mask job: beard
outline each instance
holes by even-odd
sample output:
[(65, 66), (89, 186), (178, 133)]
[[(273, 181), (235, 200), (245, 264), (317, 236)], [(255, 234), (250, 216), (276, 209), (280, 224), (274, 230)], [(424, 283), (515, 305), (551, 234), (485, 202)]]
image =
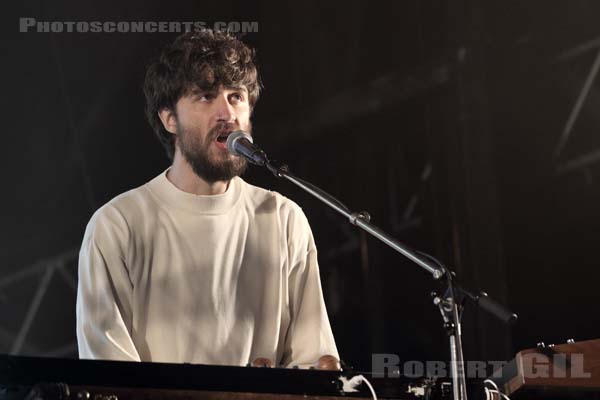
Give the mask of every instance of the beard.
[[(220, 150), (211, 153), (211, 146), (214, 141), (221, 133), (235, 131), (233, 125), (224, 123), (217, 125), (208, 131), (207, 135), (202, 138), (201, 135), (195, 135), (193, 131), (178, 124), (177, 135), (177, 142), (183, 156), (190, 165), (195, 174), (206, 182), (211, 183), (219, 181), (230, 181), (233, 177), (242, 175), (247, 170), (247, 163), (245, 159), (241, 157), (231, 155)], [(252, 132), (249, 125), (248, 133)]]

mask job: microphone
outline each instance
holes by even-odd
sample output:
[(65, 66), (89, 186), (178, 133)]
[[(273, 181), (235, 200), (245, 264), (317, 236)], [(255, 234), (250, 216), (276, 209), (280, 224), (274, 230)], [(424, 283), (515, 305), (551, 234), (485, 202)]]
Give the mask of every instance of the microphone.
[(254, 146), (252, 137), (243, 131), (236, 131), (229, 134), (226, 142), (227, 148), (230, 154), (243, 157), (253, 164), (262, 166), (268, 163), (269, 161), (264, 151), (255, 145)]

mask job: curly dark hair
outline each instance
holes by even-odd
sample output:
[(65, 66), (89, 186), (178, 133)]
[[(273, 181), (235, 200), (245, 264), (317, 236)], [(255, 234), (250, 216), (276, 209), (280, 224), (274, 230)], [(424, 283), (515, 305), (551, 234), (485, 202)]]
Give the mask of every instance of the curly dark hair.
[(161, 52), (159, 56), (151, 62), (147, 69), (144, 82), (144, 92), (146, 100), (146, 117), (166, 151), (169, 159), (173, 160), (175, 148), (175, 137), (165, 129), (158, 115), (159, 111), (165, 107), (175, 112), (175, 105), (180, 98), (189, 94), (195, 89), (211, 91), (220, 87), (234, 87), (245, 86), (248, 91), (250, 108), (253, 108), (260, 94), (261, 85), (255, 62), (255, 51), (228, 32), (206, 30), (201, 32), (187, 32), (179, 36)]

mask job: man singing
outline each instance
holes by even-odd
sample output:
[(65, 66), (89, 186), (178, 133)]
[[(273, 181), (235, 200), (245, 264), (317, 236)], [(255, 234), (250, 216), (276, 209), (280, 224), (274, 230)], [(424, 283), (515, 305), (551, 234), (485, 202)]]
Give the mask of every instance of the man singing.
[(77, 306), (77, 333), (80, 358), (233, 365), (245, 365), (261, 358), (271, 360), (275, 365), (309, 367), (325, 354), (339, 358), (323, 300), (315, 245), (307, 219), (295, 203), (277, 193), (250, 185), (239, 177), (246, 168), (246, 160), (229, 154), (225, 144), (228, 135), (237, 129), (251, 133), (250, 115), (259, 96), (260, 84), (252, 50), (234, 36), (216, 31), (183, 33), (148, 66), (144, 85), (147, 118), (172, 161), (170, 168), (142, 186), (117, 196), (94, 214), (87, 227), (80, 252)]

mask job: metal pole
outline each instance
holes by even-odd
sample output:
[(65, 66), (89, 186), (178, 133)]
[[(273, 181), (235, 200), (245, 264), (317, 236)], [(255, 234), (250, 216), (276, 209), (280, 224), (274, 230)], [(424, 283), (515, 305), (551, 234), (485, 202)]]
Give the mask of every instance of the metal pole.
[(382, 230), (369, 222), (370, 218), (367, 213), (362, 212), (358, 213), (349, 211), (340, 203), (314, 186), (305, 183), (288, 172), (286, 167), (278, 168), (271, 165), (266, 166), (277, 176), (285, 178), (306, 191), (329, 206), (342, 215), (349, 219), (350, 223), (359, 227), (406, 257), (430, 273), (436, 279), (440, 278), (446, 273), (430, 261), (423, 257)]

